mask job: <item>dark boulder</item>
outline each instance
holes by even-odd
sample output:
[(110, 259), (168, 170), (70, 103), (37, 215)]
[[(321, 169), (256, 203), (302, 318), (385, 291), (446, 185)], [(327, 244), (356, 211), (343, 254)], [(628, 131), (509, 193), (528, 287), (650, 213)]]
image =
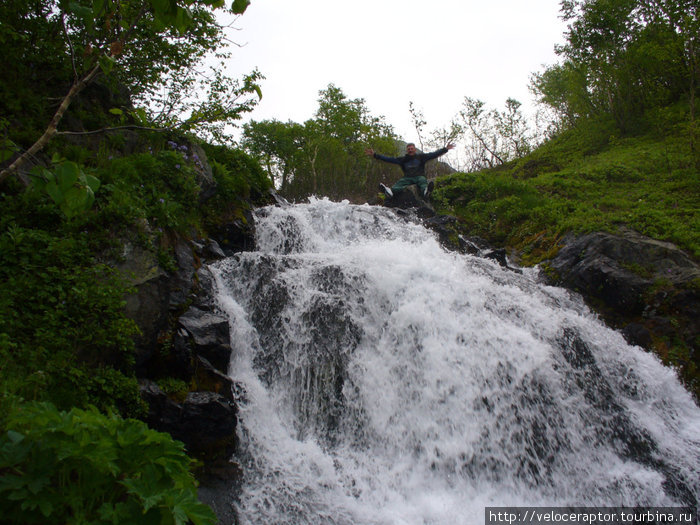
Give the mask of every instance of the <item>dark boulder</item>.
[(602, 301), (605, 305), (628, 315), (641, 315), (648, 306), (648, 295), (656, 283), (667, 283), (671, 286), (683, 288), (694, 280), (700, 278), (700, 267), (673, 244), (648, 238), (634, 232), (627, 231), (620, 235), (599, 232), (566, 239), (564, 246), (549, 264), (560, 283), (588, 297)]
[(194, 361), (193, 380), (194, 386), (196, 391), (204, 391), (213, 392), (222, 396), (230, 401), (234, 402), (234, 385), (233, 381), (228, 375), (224, 374), (211, 365), (203, 356), (196, 356)]
[(424, 218), (433, 217), (436, 213), (434, 209), (427, 198), (422, 195), (419, 189), (416, 185), (411, 185), (399, 192), (392, 197), (388, 198), (384, 201), (384, 205), (391, 208), (408, 209), (414, 209), (418, 217)]
[(185, 155), (194, 161), (194, 165), (197, 184), (200, 187), (199, 200), (201, 204), (213, 197), (217, 191), (217, 184), (213, 175), (213, 171), (206, 154), (202, 146), (194, 142), (187, 141), (181, 149), (187, 148), (185, 151)]
[(226, 463), (235, 450), (236, 442), (237, 408), (233, 402), (222, 395), (212, 392), (190, 392), (184, 402), (179, 403), (169, 398), (155, 383), (145, 380), (141, 382), (141, 394), (149, 406), (147, 421), (150, 427), (156, 430), (169, 433), (173, 438), (183, 442), (186, 447), (188, 454), (209, 464)]
[(481, 256), (495, 261), (501, 266), (505, 268), (509, 268), (508, 264), (506, 250), (503, 248), (488, 250), (482, 253)]
[(201, 257), (208, 261), (221, 260), (227, 256), (216, 241), (212, 239), (207, 239), (203, 244), (201, 249), (198, 253)]
[(286, 207), (291, 206), (288, 200), (283, 197), (276, 192), (273, 188), (268, 190), (268, 202), (277, 206), (282, 207)]
[(123, 260), (115, 265), (116, 269), (136, 291), (125, 297), (125, 314), (137, 324), (141, 334), (136, 338), (137, 353), (136, 358), (137, 373), (152, 356), (156, 350), (161, 333), (166, 329), (168, 324), (171, 284), (168, 274), (159, 266), (157, 258), (152, 252), (130, 243), (125, 243), (123, 250)]
[(453, 250), (462, 251), (459, 240), (460, 236), (457, 229), (458, 220), (456, 217), (448, 215), (434, 215), (434, 216), (423, 219), (423, 225), (437, 233), (439, 241), (449, 250)]
[(170, 286), (169, 301), (170, 308), (173, 309), (186, 302), (193, 286), (193, 279), (197, 265), (192, 245), (184, 241), (180, 241), (175, 245), (174, 252), (177, 265), (177, 270), (170, 275), (169, 282)]
[(653, 341), (651, 333), (642, 323), (633, 322), (626, 325), (621, 331), (627, 342), (630, 344), (646, 348), (651, 348)]
[(446, 215), (436, 215), (423, 219), (422, 224), (437, 233), (439, 242), (448, 250), (452, 250), (493, 260), (503, 267), (521, 273), (520, 269), (509, 266), (507, 255), (505, 248), (493, 248), (485, 241), (477, 237), (468, 238), (461, 234), (457, 217)]
[(228, 319), (196, 307), (191, 307), (178, 320), (179, 325), (187, 332), (190, 342), (190, 347), (194, 354), (203, 356), (217, 369), (222, 373), (227, 373), (231, 354), (229, 326)]
[(243, 251), (249, 251), (255, 249), (255, 226), (254, 217), (252, 211), (248, 209), (243, 209), (239, 211), (238, 216), (218, 226), (212, 227), (211, 236), (217, 243), (226, 256)]
[(160, 267), (156, 254), (137, 245), (126, 243), (124, 247), (123, 260), (114, 266), (136, 290), (126, 297), (125, 313), (129, 318), (133, 319), (139, 328), (140, 334), (136, 340), (137, 353), (136, 358), (136, 370), (139, 375), (143, 375), (147, 364), (158, 350), (170, 327), (171, 316), (189, 297), (193, 290), (197, 262), (194, 256), (192, 245), (180, 239), (175, 246), (174, 253), (178, 268), (173, 272), (168, 273)]

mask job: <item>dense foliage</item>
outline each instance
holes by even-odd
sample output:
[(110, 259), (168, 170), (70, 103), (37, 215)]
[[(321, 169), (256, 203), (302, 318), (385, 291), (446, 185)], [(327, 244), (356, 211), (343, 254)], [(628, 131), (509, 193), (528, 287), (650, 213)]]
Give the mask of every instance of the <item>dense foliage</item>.
[[(62, 145), (66, 156), (103, 182), (90, 209), (69, 217), (49, 194), (31, 186), (26, 192), (19, 183), (7, 185), (0, 195), (0, 413), (6, 413), (16, 398), (48, 402), (62, 410), (95, 407), (105, 413), (113, 412), (129, 417), (145, 417), (146, 407), (140, 396), (134, 370), (136, 324), (125, 316), (125, 299), (132, 276), (116, 270), (123, 258), (124, 245), (137, 246), (165, 271), (176, 270), (171, 246), (173, 237), (205, 236), (207, 229), (239, 215), (252, 202), (264, 195), (272, 184), (255, 161), (245, 153), (218, 146), (206, 146), (217, 190), (204, 204), (200, 200), (204, 152), (192, 140), (145, 133), (140, 135), (115, 134), (96, 151), (84, 146)], [(47, 407), (48, 426), (32, 426), (42, 418), (23, 419), (22, 428), (0, 424), (0, 438), (8, 461), (31, 443), (31, 454), (25, 461), (49, 470), (27, 470), (24, 463), (0, 464), (0, 475), (26, 471), (27, 475), (10, 481), (12, 493), (1, 493), (0, 499), (18, 505), (2, 515), (39, 523), (30, 516), (49, 516), (57, 522), (77, 511), (73, 505), (98, 505), (89, 511), (100, 517), (113, 514), (115, 523), (141, 512), (158, 524), (168, 512), (177, 513), (180, 503), (166, 484), (174, 483), (166, 450), (175, 446), (168, 436), (152, 437), (141, 425), (73, 410), (67, 416)], [(120, 432), (136, 436), (119, 461), (163, 461), (165, 471), (143, 474), (156, 476), (137, 487), (108, 488), (111, 484), (128, 481), (129, 466), (110, 467), (105, 456), (95, 454), (85, 468), (100, 464), (88, 483), (47, 493), (42, 480), (56, 487), (53, 477), (84, 475), (70, 468)], [(76, 453), (73, 462), (48, 465), (41, 462), (55, 452), (53, 446)], [(110, 499), (111, 492), (127, 494), (134, 500), (122, 507), (120, 499)], [(93, 498), (86, 491), (97, 483), (103, 492)], [(73, 451), (74, 434), (82, 436)], [(178, 469), (188, 468), (183, 455)], [(51, 427), (61, 418), (60, 432)], [(195, 501), (185, 493), (187, 506)], [(186, 524), (185, 517), (174, 521)], [(24, 436), (20, 443), (17, 431)]]
[[(564, 60), (534, 77), (533, 87), (541, 100), (556, 110), (563, 124), (570, 125), (580, 118), (612, 117), (620, 132), (629, 133), (638, 129), (649, 110), (685, 100), (690, 104), (689, 121), (695, 126), (695, 101), (700, 83), (700, 8), (695, 0), (562, 0), (561, 5), (563, 18), (570, 22), (565, 44), (557, 50)], [(697, 144), (697, 130), (694, 126), (692, 136)]]
[[(222, 130), (252, 108), (260, 96), (257, 71), (237, 81), (219, 74), (204, 76), (198, 66), (207, 54), (224, 59), (225, 34), (212, 13), (226, 4), (218, 0), (10, 0), (0, 3), (0, 44), (4, 49), (5, 69), (0, 78), (0, 457), (0, 522), (17, 523), (213, 523), (212, 511), (197, 502), (190, 461), (172, 437), (149, 430), (141, 422), (121, 418), (144, 418), (147, 408), (140, 396), (134, 367), (138, 327), (124, 312), (134, 275), (120, 269), (125, 261), (126, 247), (137, 247), (159, 272), (174, 271), (173, 240), (207, 235), (207, 229), (240, 214), (265, 193), (272, 184), (251, 156), (227, 147), (202, 144), (201, 138), (225, 141)], [(229, 5), (234, 13), (244, 12), (248, 0), (236, 0)]]
[(148, 429), (144, 423), (101, 414), (95, 410), (74, 410), (59, 412), (50, 404), (13, 404), (1, 425), (6, 430), (0, 437), (0, 522), (20, 524), (69, 523), (112, 524), (121, 523), (193, 525), (213, 524), (217, 520), (211, 509), (197, 501), (194, 479), (189, 470), (191, 461), (184, 452), (182, 444), (174, 441), (167, 435)]
[[(4, 57), (8, 68), (0, 80), (0, 153), (0, 162), (11, 152), (22, 153), (18, 159), (0, 172), (0, 182), (17, 171), (44, 148), (60, 131), (58, 127), (66, 116), (71, 124), (66, 132), (81, 132), (87, 127), (124, 124), (166, 127), (183, 131), (196, 131), (222, 141), (224, 124), (229, 124), (254, 106), (252, 95), (260, 97), (259, 73), (253, 72), (239, 81), (222, 75), (216, 67), (212, 75), (206, 75), (197, 68), (205, 56), (215, 54), (221, 59), (226, 58), (224, 31), (214, 17), (213, 10), (225, 6), (222, 0), (34, 0), (30, 1), (10, 0), (0, 7), (0, 43), (7, 52)], [(104, 88), (99, 101), (83, 96), (80, 108), (73, 108), (73, 120), (69, 111), (83, 91), (98, 81)], [(242, 13), (249, 2), (234, 0), (232, 11)], [(201, 97), (192, 96), (192, 92), (203, 93)]]
[[(124, 315), (124, 300), (130, 276), (119, 273), (102, 261), (120, 261), (123, 243), (135, 244), (152, 255), (166, 270), (172, 268), (171, 239), (173, 235), (190, 236), (222, 221), (264, 194), (271, 184), (259, 166), (246, 154), (223, 147), (207, 146), (218, 190), (202, 205), (199, 198), (203, 151), (188, 139), (166, 140), (158, 135), (133, 136), (127, 144), (123, 136), (112, 136), (112, 147), (103, 141), (100, 153), (85, 147), (64, 147), (64, 153), (103, 182), (92, 209), (69, 218), (48, 194), (33, 187), (24, 192), (19, 185), (0, 195), (0, 352), (2, 356), (1, 388), (29, 399), (50, 400), (62, 408), (92, 404), (104, 409), (113, 408), (126, 415), (139, 416), (143, 409), (138, 398), (132, 367), (136, 326)], [(138, 150), (125, 155), (123, 149)]]

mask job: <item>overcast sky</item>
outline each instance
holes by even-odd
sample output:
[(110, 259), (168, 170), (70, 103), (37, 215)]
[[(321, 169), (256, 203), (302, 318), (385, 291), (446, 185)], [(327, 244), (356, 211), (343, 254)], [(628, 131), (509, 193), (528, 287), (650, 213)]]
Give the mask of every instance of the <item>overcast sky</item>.
[(257, 67), (266, 78), (262, 83), (263, 99), (249, 118), (302, 122), (312, 117), (317, 107), (318, 92), (332, 82), (350, 98), (363, 98), (373, 116), (383, 115), (401, 137), (409, 141), (417, 141), (409, 114), (409, 100), (422, 111), (430, 129), (446, 125), (459, 109), (465, 96), (481, 99), (490, 107), (502, 108), (507, 97), (514, 97), (527, 109), (533, 105), (528, 88), (530, 75), (557, 61), (553, 46), (562, 42), (565, 25), (559, 17), (559, 0), (356, 0), (352, 2), (333, 0), (253, 0), (245, 14), (236, 21), (233, 39), (244, 47), (234, 49), (230, 73), (239, 76)]

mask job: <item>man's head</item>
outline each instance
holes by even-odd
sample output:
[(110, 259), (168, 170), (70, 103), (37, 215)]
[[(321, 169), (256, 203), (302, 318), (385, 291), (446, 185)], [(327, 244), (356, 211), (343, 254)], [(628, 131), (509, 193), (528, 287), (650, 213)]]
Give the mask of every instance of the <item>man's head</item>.
[(416, 148), (414, 143), (408, 143), (406, 147), (406, 151), (407, 155), (412, 156), (416, 154)]

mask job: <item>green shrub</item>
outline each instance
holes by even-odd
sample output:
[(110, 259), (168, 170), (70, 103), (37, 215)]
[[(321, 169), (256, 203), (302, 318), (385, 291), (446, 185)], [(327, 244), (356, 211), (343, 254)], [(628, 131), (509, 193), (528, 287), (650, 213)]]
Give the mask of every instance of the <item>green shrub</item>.
[(137, 331), (136, 325), (124, 315), (124, 297), (128, 289), (108, 266), (95, 263), (89, 249), (88, 235), (79, 232), (75, 235), (19, 226), (13, 222), (0, 231), (0, 382), (0, 391), (14, 393), (30, 399), (51, 400), (61, 407), (96, 405), (103, 409), (117, 408), (132, 416), (139, 415), (142, 411), (135, 399), (138, 389), (130, 368), (134, 358), (134, 336)]
[(142, 153), (113, 159), (98, 170), (98, 177), (106, 187), (106, 193), (102, 194), (103, 199), (99, 202), (101, 210), (108, 218), (131, 224), (138, 219), (146, 218), (153, 228), (169, 228), (179, 231), (184, 231), (196, 221), (196, 210), (199, 200), (199, 187), (197, 183), (193, 164), (184, 158), (182, 152), (164, 150), (154, 154)]
[(273, 187), (271, 180), (257, 161), (243, 151), (214, 145), (204, 144), (203, 147), (213, 168), (213, 173), (218, 186), (218, 194), (223, 200), (235, 198), (252, 198), (257, 201), (269, 189)]
[(190, 471), (191, 461), (184, 452), (184, 446), (167, 435), (151, 430), (142, 422), (103, 415), (94, 410), (73, 409), (62, 413), (49, 403), (13, 403), (4, 421), (0, 443), (0, 515), (4, 523), (42, 524), (49, 523), (114, 524), (131, 523), (146, 524), (207, 525), (215, 523), (216, 518), (211, 509), (197, 500), (195, 481)]

